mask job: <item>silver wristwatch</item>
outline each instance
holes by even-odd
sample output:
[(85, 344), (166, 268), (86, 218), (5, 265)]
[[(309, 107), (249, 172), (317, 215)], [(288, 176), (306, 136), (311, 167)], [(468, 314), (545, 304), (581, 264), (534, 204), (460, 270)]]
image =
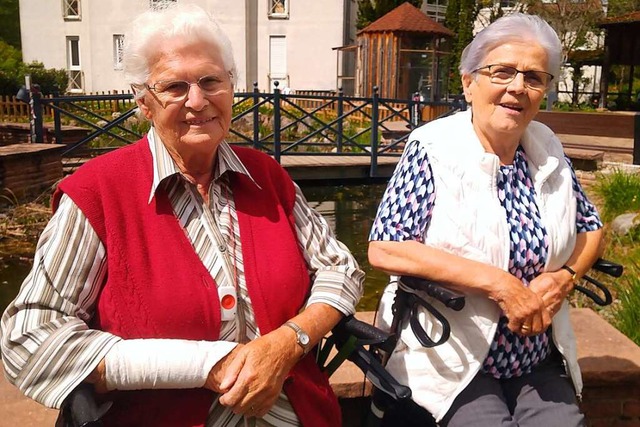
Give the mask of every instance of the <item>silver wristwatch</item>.
[(300, 345), (303, 350), (303, 354), (305, 355), (309, 352), (311, 348), (309, 335), (299, 326), (291, 321), (287, 321), (284, 325), (292, 329), (296, 332), (296, 341), (298, 345)]

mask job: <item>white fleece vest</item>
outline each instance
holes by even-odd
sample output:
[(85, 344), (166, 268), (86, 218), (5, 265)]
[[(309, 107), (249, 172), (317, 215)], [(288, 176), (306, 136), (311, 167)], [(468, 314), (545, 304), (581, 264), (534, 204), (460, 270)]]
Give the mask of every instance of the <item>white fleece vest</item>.
[[(421, 145), (427, 152), (435, 180), (436, 198), (431, 220), (425, 240), (426, 244), (466, 258), (486, 263), (507, 270), (510, 253), (510, 240), (506, 214), (498, 199), (497, 191), (498, 156), (485, 152), (472, 127), (470, 110), (425, 125), (412, 132), (408, 141)], [(481, 368), (496, 330), (500, 312), (497, 304), (482, 296), (466, 295), (466, 306), (461, 312), (453, 312), (435, 300), (434, 305), (443, 312), (451, 324), (451, 338), (442, 345), (432, 349), (422, 347), (408, 326), (403, 329), (400, 342), (387, 363), (387, 368), (401, 382), (411, 387), (414, 400), (431, 412), (438, 421), (445, 415), (456, 397), (468, 384)], [(536, 190), (536, 202), (548, 235), (549, 249), (545, 270), (555, 271), (565, 263), (573, 251), (576, 234), (576, 199), (572, 186), (571, 172), (563, 157), (562, 145), (551, 130), (541, 123), (531, 122), (523, 136), (521, 143), (527, 155), (530, 172)], [(581, 392), (582, 382), (577, 360), (575, 340), (569, 318), (567, 301), (553, 319), (553, 339), (563, 356), (577, 392)], [(381, 326), (390, 325), (391, 307), (395, 286), (388, 286), (383, 297)], [(427, 310), (422, 310), (420, 314), (421, 323), (427, 332), (438, 336), (439, 330)]]

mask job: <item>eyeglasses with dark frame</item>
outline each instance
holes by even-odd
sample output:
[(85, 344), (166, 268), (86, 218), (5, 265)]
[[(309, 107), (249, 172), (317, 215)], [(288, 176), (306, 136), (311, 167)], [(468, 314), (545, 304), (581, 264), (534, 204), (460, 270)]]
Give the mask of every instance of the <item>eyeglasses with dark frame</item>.
[(192, 85), (197, 85), (204, 94), (211, 96), (229, 88), (228, 84), (221, 75), (212, 74), (200, 77), (196, 82), (189, 82), (182, 80), (163, 80), (155, 82), (153, 85), (145, 84), (145, 87), (149, 90), (162, 101), (166, 103), (182, 102), (187, 96)]
[(524, 84), (527, 88), (538, 91), (542, 91), (546, 89), (554, 78), (554, 76), (548, 72), (536, 70), (519, 70), (511, 66), (500, 64), (491, 64), (473, 70), (472, 73), (476, 73), (483, 70), (488, 70), (488, 74), (491, 82), (500, 85), (505, 85), (511, 83), (518, 74), (522, 74), (524, 78)]

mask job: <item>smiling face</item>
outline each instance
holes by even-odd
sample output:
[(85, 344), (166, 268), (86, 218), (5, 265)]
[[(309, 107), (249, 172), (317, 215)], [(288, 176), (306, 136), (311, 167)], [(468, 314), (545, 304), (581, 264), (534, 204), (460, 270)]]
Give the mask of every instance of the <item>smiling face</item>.
[(159, 43), (160, 49), (151, 64), (148, 85), (163, 88), (163, 83), (156, 85), (156, 83), (178, 80), (194, 83), (204, 76), (213, 76), (219, 80), (219, 89), (205, 94), (197, 84), (191, 84), (184, 100), (166, 103), (162, 93), (154, 93), (151, 89), (138, 102), (142, 112), (153, 124), (162, 141), (174, 158), (185, 166), (191, 158), (206, 158), (210, 163), (215, 155), (218, 146), (228, 133), (232, 117), (233, 87), (218, 48), (205, 42), (185, 43), (175, 38)]
[[(537, 113), (541, 102), (544, 96), (544, 91), (527, 88), (524, 84), (524, 76), (519, 73), (510, 83), (503, 85), (492, 83), (487, 73), (479, 72), (471, 75), (463, 75), (462, 80), (466, 101), (472, 104), (473, 120), (474, 129), (485, 147), (494, 147), (498, 144), (506, 144), (514, 150), (527, 126)], [(514, 42), (509, 42), (495, 48), (488, 53), (481, 66), (496, 64), (508, 65), (520, 70), (547, 70), (547, 55), (545, 49), (536, 43)]]

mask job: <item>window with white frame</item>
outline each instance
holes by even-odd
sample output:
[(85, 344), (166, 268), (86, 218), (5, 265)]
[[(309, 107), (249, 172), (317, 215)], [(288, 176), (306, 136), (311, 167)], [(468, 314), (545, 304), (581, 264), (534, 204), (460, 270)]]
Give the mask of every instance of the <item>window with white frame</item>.
[(63, 15), (64, 19), (71, 20), (79, 20), (81, 17), (80, 0), (63, 0)]
[(279, 35), (277, 36), (270, 36), (269, 67), (269, 74), (270, 86), (273, 90), (273, 85), (277, 80), (279, 84), (278, 86), (281, 90), (288, 86), (287, 59), (287, 52), (286, 37)]
[(68, 90), (70, 92), (82, 92), (83, 90), (82, 72), (80, 58), (79, 36), (69, 36), (66, 38), (67, 42), (67, 67), (69, 75)]
[(288, 18), (289, 14), (288, 6), (289, 0), (269, 0), (268, 3), (269, 6), (268, 15), (271, 18)]
[(178, 0), (150, 0), (149, 2), (150, 8), (155, 9), (161, 9), (167, 6), (171, 3), (174, 3)]
[(123, 57), (124, 38), (124, 34), (113, 34), (113, 65), (115, 70), (121, 70), (123, 67), (122, 61)]

